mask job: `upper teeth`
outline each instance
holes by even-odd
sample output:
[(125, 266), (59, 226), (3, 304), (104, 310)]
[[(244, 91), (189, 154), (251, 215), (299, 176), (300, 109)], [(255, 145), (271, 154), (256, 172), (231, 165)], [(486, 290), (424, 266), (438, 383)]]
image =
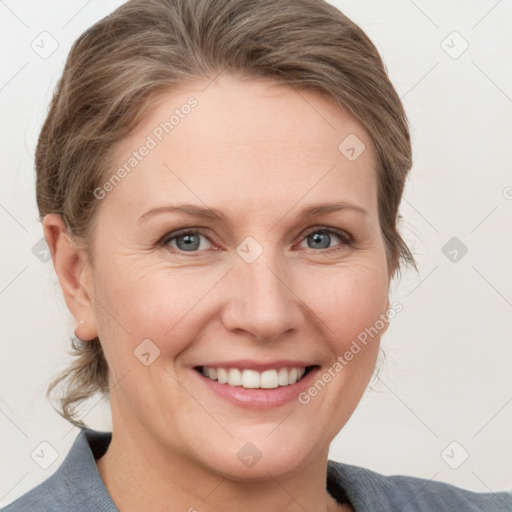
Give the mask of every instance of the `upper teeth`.
[(306, 369), (303, 367), (272, 369), (261, 372), (250, 369), (241, 370), (236, 368), (220, 368), (202, 367), (202, 374), (207, 377), (213, 380), (218, 380), (219, 383), (234, 386), (241, 386), (245, 388), (267, 388), (267, 389), (294, 384), (304, 376)]

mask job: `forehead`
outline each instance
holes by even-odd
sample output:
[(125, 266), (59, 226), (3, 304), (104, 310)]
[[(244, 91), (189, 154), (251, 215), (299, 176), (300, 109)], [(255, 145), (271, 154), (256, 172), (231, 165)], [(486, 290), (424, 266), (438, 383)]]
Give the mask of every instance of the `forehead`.
[(116, 149), (111, 174), (123, 166), (126, 171), (122, 180), (109, 195), (108, 202), (129, 212), (142, 214), (145, 208), (172, 201), (202, 202), (213, 207), (217, 205), (261, 209), (263, 205), (274, 209), (306, 199), (317, 201), (349, 200), (363, 204), (367, 210), (376, 209), (376, 175), (374, 150), (369, 136), (358, 121), (330, 97), (317, 91), (296, 89), (265, 80), (243, 81), (224, 75), (213, 82), (197, 84), (164, 94), (158, 98), (143, 121)]

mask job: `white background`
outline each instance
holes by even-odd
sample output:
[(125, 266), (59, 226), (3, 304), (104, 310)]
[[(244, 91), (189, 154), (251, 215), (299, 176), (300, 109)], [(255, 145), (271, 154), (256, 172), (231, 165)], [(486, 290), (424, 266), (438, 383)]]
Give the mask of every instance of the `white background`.
[[(402, 205), (402, 233), (418, 259), (420, 273), (409, 272), (392, 287), (392, 298), (404, 306), (381, 341), (388, 358), (374, 391), (368, 390), (350, 421), (331, 445), (331, 459), (367, 467), (385, 474), (407, 474), (446, 482), (477, 491), (512, 489), (512, 199), (512, 178), (510, 152), (512, 144), (512, 0), (465, 0), (339, 0), (333, 3), (364, 29), (381, 52), (393, 82), (404, 102), (413, 135), (414, 165)], [(51, 261), (42, 263), (31, 250), (43, 237), (35, 203), (33, 155), (38, 133), (69, 48), (82, 31), (118, 6), (120, 1), (25, 1), (1, 0), (0, 5), (0, 94), (1, 128), (0, 219), (2, 247), (0, 273), (0, 441), (0, 506), (5, 505), (55, 472), (79, 432), (54, 412), (44, 395), (50, 379), (66, 365), (74, 323), (65, 305)], [(99, 430), (110, 430), (109, 409), (95, 397), (84, 410), (86, 423)], [(47, 470), (36, 465), (30, 453), (46, 440), (59, 454)], [(60, 45), (49, 58), (42, 58), (30, 47), (40, 42), (44, 30)], [(454, 263), (441, 250), (455, 236), (468, 247), (468, 253)], [(457, 469), (452, 469), (440, 454), (453, 441), (460, 443), (447, 455), (453, 466), (466, 449), (470, 457)], [(460, 55), (466, 40), (470, 47)]]

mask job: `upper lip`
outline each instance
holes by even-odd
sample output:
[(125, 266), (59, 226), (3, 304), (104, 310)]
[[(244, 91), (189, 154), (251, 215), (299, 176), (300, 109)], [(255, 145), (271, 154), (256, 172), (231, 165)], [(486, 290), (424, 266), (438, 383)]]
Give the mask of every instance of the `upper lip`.
[(260, 372), (272, 369), (279, 369), (287, 367), (290, 368), (304, 368), (315, 365), (313, 363), (299, 360), (279, 360), (263, 362), (252, 360), (235, 360), (233, 361), (220, 361), (210, 362), (194, 366), (197, 367), (222, 368), (229, 369), (227, 368), (250, 369), (255, 370)]

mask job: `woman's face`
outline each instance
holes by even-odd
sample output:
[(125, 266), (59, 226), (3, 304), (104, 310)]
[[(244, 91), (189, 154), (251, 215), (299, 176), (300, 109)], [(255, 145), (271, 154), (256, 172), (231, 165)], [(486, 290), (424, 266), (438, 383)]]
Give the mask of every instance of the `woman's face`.
[[(357, 336), (378, 323), (388, 308), (389, 273), (378, 219), (376, 161), (370, 138), (359, 123), (330, 99), (313, 91), (297, 91), (266, 81), (241, 81), (225, 76), (212, 83), (203, 83), (163, 96), (140, 125), (116, 150), (111, 176), (118, 176), (96, 193), (101, 198), (94, 241), (95, 260), (88, 284), (94, 298), (91, 317), (109, 363), (114, 428), (127, 433), (158, 460), (177, 457), (196, 465), (240, 479), (281, 475), (327, 456), (329, 443), (353, 413), (368, 383), (377, 358), (381, 331), (362, 344)], [(307, 210), (333, 204), (323, 212)]]

